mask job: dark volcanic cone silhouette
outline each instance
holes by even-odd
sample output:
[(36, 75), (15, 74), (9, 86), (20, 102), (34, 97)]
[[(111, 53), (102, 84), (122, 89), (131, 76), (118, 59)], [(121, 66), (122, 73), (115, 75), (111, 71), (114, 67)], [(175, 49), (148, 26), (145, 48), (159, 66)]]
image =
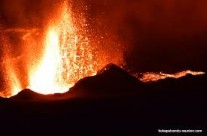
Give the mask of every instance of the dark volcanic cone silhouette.
[[(34, 128), (47, 134), (53, 134), (56, 132), (57, 135), (70, 133), (75, 130), (84, 130), (90, 133), (94, 132), (98, 135), (103, 132), (107, 135), (114, 134), (124, 134), (129, 135), (133, 134), (142, 135), (157, 133), (157, 129), (178, 129), (200, 129), (204, 131), (207, 124), (206, 116), (207, 112), (206, 104), (207, 102), (207, 75), (202, 75), (196, 76), (188, 75), (178, 79), (170, 78), (154, 82), (145, 83), (140, 81), (121, 68), (113, 64), (109, 64), (97, 73), (97, 75), (91, 77), (87, 77), (77, 82), (73, 88), (71, 88), (69, 92), (63, 94), (45, 95), (38, 94), (27, 89), (9, 99), (0, 99), (0, 112), (2, 117), (0, 125), (2, 129), (7, 128), (20, 131), (23, 127), (23, 131), (27, 130), (29, 134), (34, 131)], [(76, 133), (80, 131), (75, 131)]]
[(33, 90), (28, 89), (24, 89), (26, 90), (23, 90), (17, 94), (17, 95), (10, 98), (10, 99), (15, 100), (23, 100), (28, 101), (41, 98), (42, 96), (42, 95), (32, 91)]
[(118, 66), (114, 64), (108, 64), (108, 65), (104, 67), (104, 68), (97, 72), (97, 75), (89, 77), (84, 78), (77, 82), (74, 87), (73, 87), (67, 92), (62, 94), (58, 94), (44, 95), (37, 93), (29, 89), (27, 89), (23, 90), (16, 95), (10, 98), (11, 100), (34, 101), (42, 100), (63, 99), (67, 99), (73, 97), (83, 97), (104, 96), (110, 96), (127, 94), (131, 94), (135, 92), (141, 88), (144, 84), (136, 78), (129, 74), (129, 73)]
[(9, 100), (17, 101), (22, 102), (20, 101), (25, 102), (33, 102), (37, 101), (35, 102), (41, 101), (39, 102), (44, 101), (48, 101), (62, 99), (60, 98), (64, 97), (64, 95), (60, 96), (59, 94), (53, 94), (45, 95), (37, 93), (29, 89), (25, 89), (23, 90), (16, 95), (10, 98)]
[(108, 64), (108, 65), (104, 67), (104, 68), (97, 72), (97, 75), (91, 77), (87, 77), (77, 82), (74, 87), (70, 89), (69, 94), (74, 95), (91, 96), (95, 95), (96, 96), (105, 96), (116, 95), (131, 94), (136, 91), (138, 91), (137, 89), (142, 87), (145, 84), (143, 83), (133, 76), (129, 74), (129, 73), (118, 66), (114, 64)]
[(142, 94), (153, 95), (166, 94), (167, 97), (171, 93), (175, 94), (178, 93), (187, 94), (190, 92), (198, 93), (196, 92), (205, 92), (207, 85), (207, 78), (206, 74), (204, 75), (192, 76), (194, 75), (187, 75), (183, 77), (178, 79), (170, 78), (165, 79), (154, 82), (145, 83), (141, 81), (135, 77), (131, 75), (126, 71), (118, 66), (114, 64), (109, 64), (96, 73), (97, 75), (89, 77), (84, 78), (77, 82), (74, 87), (73, 87), (67, 92), (63, 94), (45, 95), (39, 94), (28, 89), (25, 89), (15, 96), (11, 97), (12, 100), (19, 100), (30, 101), (34, 100), (36, 101), (41, 100), (68, 99), (74, 97), (95, 97), (108, 96), (106, 97), (113, 96), (111, 97), (122, 95), (138, 95)]

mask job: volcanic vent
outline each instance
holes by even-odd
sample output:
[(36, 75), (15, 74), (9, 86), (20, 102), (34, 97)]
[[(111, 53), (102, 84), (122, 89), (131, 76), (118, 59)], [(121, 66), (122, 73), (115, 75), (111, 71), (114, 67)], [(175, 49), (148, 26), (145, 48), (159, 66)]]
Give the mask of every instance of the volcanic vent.
[[(92, 31), (88, 26), (87, 21), (82, 11), (72, 10), (73, 5), (72, 1), (64, 1), (57, 4), (55, 12), (49, 15), (44, 27), (45, 28), (6, 28), (2, 27), (1, 33), (2, 37), (1, 38), (3, 45), (3, 60), (1, 68), (3, 69), (4, 83), (3, 92), (0, 93), (0, 96), (5, 97), (9, 97), (14, 95), (25, 88), (30, 89), (38, 93), (44, 94), (63, 93), (67, 91), (71, 87), (79, 80), (85, 77), (95, 75), (97, 70), (99, 70), (110, 62), (117, 64), (122, 63), (122, 53), (121, 49), (112, 49), (109, 51), (105, 51), (107, 47), (102, 47), (95, 43), (102, 43), (98, 38), (93, 36)], [(18, 37), (17, 42), (23, 46), (21, 54), (13, 55), (12, 47), (15, 41), (14, 39), (10, 39), (11, 35)], [(116, 53), (116, 56), (112, 56), (111, 50)], [(89, 39), (93, 37), (93, 42)], [(102, 40), (106, 40), (102, 36)], [(79, 4), (84, 8), (84, 5)]]

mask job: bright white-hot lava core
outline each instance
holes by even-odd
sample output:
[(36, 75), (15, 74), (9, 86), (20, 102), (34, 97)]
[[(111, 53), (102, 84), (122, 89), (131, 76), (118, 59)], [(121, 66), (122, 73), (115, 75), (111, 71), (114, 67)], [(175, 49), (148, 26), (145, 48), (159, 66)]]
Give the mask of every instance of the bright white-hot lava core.
[[(74, 22), (72, 13), (66, 2), (60, 7), (60, 14), (51, 19), (51, 24), (50, 22), (46, 34), (46, 38), (44, 44), (45, 45), (43, 53), (42, 58), (39, 64), (31, 71), (30, 76), (29, 86), (28, 87), (36, 92), (44, 94), (59, 93), (63, 93), (67, 91), (78, 80), (86, 76), (90, 76), (96, 73), (96, 65), (93, 59), (93, 54), (91, 46), (89, 45), (89, 41), (86, 36), (83, 39), (83, 30), (78, 30), (78, 26)], [(77, 20), (81, 22), (81, 19)]]

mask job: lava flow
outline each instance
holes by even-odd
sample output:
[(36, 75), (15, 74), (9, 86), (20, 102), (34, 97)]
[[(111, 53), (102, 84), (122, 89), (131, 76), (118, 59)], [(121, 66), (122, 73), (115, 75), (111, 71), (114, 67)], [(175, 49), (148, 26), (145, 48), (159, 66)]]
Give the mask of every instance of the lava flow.
[(160, 80), (162, 80), (168, 78), (172, 78), (176, 79), (181, 78), (187, 75), (188, 74), (196, 76), (197, 75), (204, 75), (205, 73), (206, 72), (198, 71), (199, 72), (195, 71), (187, 70), (185, 71), (180, 72), (173, 74), (168, 74), (160, 72), (158, 73), (152, 72), (148, 72), (141, 75), (143, 76), (139, 77), (138, 77), (141, 81), (146, 82), (154, 82)]

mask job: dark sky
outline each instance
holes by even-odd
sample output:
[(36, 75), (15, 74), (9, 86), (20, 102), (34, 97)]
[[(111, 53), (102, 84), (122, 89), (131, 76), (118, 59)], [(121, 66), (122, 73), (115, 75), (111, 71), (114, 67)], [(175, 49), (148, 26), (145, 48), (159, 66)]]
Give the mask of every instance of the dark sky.
[[(86, 14), (87, 19), (91, 27), (95, 29), (103, 29), (110, 37), (116, 37), (120, 43), (125, 49), (125, 56), (128, 67), (140, 72), (153, 71), (176, 72), (185, 69), (200, 70), (207, 71), (207, 65), (206, 60), (207, 56), (206, 52), (207, 48), (207, 1), (205, 0), (128, 0), (74, 0), (74, 7), (79, 7), (75, 4), (84, 3), (88, 8)], [(50, 13), (55, 11), (55, 6), (60, 0), (0, 0), (0, 15), (1, 23), (7, 26), (18, 27), (26, 26), (30, 27), (35, 26), (41, 27), (44, 23), (44, 21)]]

